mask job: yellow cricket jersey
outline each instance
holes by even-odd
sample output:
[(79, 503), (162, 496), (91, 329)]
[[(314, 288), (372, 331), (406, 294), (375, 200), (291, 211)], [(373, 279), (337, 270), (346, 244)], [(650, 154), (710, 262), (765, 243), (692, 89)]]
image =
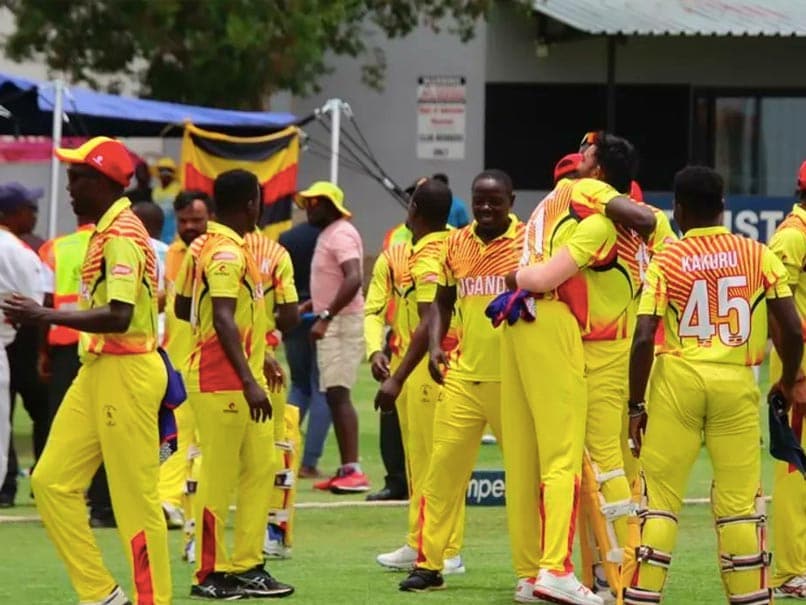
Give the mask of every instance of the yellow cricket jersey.
[(273, 349), (277, 347), (280, 341), (273, 333), (276, 328), (275, 310), (277, 305), (295, 303), (299, 301), (294, 279), (293, 267), (289, 253), (281, 244), (263, 235), (259, 230), (245, 235), (244, 240), (247, 248), (256, 262), (260, 273), (263, 286), (263, 295), (267, 321), (266, 330), (268, 346)]
[(126, 355), (155, 351), (157, 346), (157, 261), (151, 245), (149, 236), (138, 217), (130, 209), (130, 201), (124, 197), (115, 202), (104, 214), (98, 222), (90, 238), (86, 255), (81, 268), (81, 284), (78, 308), (84, 310), (106, 306), (113, 300), (133, 305), (133, 315), (128, 329), (123, 333), (80, 333), (80, 353), (83, 358), (88, 354)]
[(185, 368), (194, 340), (192, 330), (189, 323), (181, 320), (176, 317), (174, 306), (176, 294), (176, 280), (188, 251), (188, 247), (181, 239), (177, 239), (170, 245), (166, 254), (165, 267), (165, 290), (166, 294), (165, 315), (165, 330), (163, 338), (163, 346), (175, 367), (179, 369)]
[(388, 261), (386, 254), (382, 253), (377, 258), (374, 264), (369, 285), (365, 299), (364, 314), (364, 329), (366, 352), (368, 361), (374, 353), (384, 350), (384, 335), (387, 322), (387, 311), (394, 293), (392, 287)]
[(260, 271), (243, 238), (226, 226), (210, 221), (207, 232), (194, 240), (182, 266), (176, 284), (176, 293), (192, 299), (191, 319), (194, 341), (185, 371), (187, 390), (195, 392), (242, 391), (242, 382), (231, 365), (214, 329), (212, 298), (236, 298), (234, 319), (239, 332), (244, 351), (254, 378), (265, 388), (263, 369), (266, 347), (266, 317)]
[(451, 353), (450, 374), (460, 379), (481, 382), (495, 382), (501, 380), (500, 363), (500, 330), (496, 330), (485, 315), (485, 309), (494, 298), (506, 290), (505, 275), (517, 269), (524, 235), (524, 224), (512, 214), (510, 225), (505, 233), (487, 243), (481, 240), (476, 233), (476, 223), (450, 233), (445, 245), (445, 255), (439, 275), (439, 286), (455, 287), (457, 296), (455, 308), (457, 346)]
[(753, 240), (732, 234), (723, 226), (689, 230), (681, 241), (670, 244), (650, 261), (638, 314), (663, 317), (666, 337), (657, 354), (677, 355), (691, 361), (723, 363), (745, 366), (757, 365), (763, 360), (767, 339), (767, 310), (765, 299), (788, 297), (792, 295), (787, 282), (787, 272), (782, 263), (769, 248)]
[[(405, 241), (385, 249), (373, 268), (373, 284), (372, 301), (365, 301), (365, 328), (369, 326), (369, 331), (365, 336), (368, 356), (383, 348), (383, 326), (388, 323), (391, 330), (389, 343), (392, 355), (402, 357), (408, 348), (414, 327), (410, 327), (409, 319), (408, 300), (414, 291), (410, 270), (412, 247), (410, 242)], [(379, 313), (381, 301), (380, 297), (382, 292), (388, 292), (386, 308)]]
[(804, 269), (806, 265), (806, 210), (797, 203), (791, 212), (778, 227), (769, 242), (769, 247), (782, 262), (787, 272), (788, 283), (794, 293), (794, 301), (799, 315), (801, 319), (802, 333), (806, 341), (806, 273)]

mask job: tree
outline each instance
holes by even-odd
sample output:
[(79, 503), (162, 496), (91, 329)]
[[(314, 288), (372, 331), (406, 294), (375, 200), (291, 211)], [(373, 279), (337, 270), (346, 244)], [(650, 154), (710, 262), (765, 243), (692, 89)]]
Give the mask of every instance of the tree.
[(300, 95), (316, 90), (317, 79), (328, 71), (325, 59), (328, 52), (364, 58), (363, 80), (372, 87), (381, 88), (386, 60), (381, 50), (370, 43), (372, 27), (393, 38), (405, 36), (423, 22), (437, 30), (444, 24), (464, 41), (471, 39), (477, 20), (485, 16), (493, 0), (0, 0), (14, 15), (17, 29), (5, 40), (6, 55), (15, 60), (43, 59), (51, 71), (63, 73), (69, 81), (114, 91), (119, 89), (121, 76), (138, 80), (141, 96), (179, 102), (244, 109), (262, 109), (270, 93), (283, 89)]

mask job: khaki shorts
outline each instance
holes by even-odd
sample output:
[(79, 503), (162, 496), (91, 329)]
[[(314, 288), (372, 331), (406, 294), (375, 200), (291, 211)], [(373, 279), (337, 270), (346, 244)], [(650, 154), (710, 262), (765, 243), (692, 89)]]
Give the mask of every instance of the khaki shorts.
[(363, 332), (364, 318), (362, 314), (336, 315), (330, 322), (324, 337), (317, 344), (317, 360), (319, 371), (320, 390), (324, 391), (328, 388), (341, 387), (351, 389), (356, 384), (358, 367), (365, 354), (365, 349)]

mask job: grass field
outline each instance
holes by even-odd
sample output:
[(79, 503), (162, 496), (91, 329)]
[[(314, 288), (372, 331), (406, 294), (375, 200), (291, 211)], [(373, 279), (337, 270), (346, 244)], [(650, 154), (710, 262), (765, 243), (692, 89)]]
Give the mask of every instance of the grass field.
[[(382, 571), (374, 562), (375, 554), (400, 546), (405, 524), (405, 507), (357, 508), (300, 509), (297, 514), (297, 539), (293, 559), (272, 564), (272, 573), (297, 587), (294, 602), (330, 604), (411, 603), (510, 603), (514, 581), (510, 565), (504, 512), (502, 508), (468, 508), (464, 555), (468, 573), (462, 577), (448, 576), (448, 591), (419, 596), (396, 591), (401, 574)], [(39, 522), (32, 521), (0, 522), (0, 605), (58, 605), (77, 602), (63, 567)], [(707, 505), (689, 505), (684, 510), (665, 603), (671, 605), (710, 604), (725, 603), (716, 564), (716, 549), (710, 509)], [(365, 365), (355, 395), (361, 423), (361, 462), (378, 488), (384, 475), (378, 449), (377, 420), (370, 405), (375, 387)], [(115, 530), (95, 530), (108, 564), (125, 589), (131, 586), (122, 549)], [(187, 603), (191, 570), (180, 558), (181, 532), (170, 532), (175, 603)], [(707, 498), (710, 484), (710, 468), (706, 453), (702, 452), (691, 478), (688, 495), (694, 498)], [(15, 437), (25, 465), (30, 463), (30, 425), (22, 409), (15, 420)], [(29, 496), (26, 480), (21, 481), (16, 507), (1, 514), (23, 518), (37, 515)], [(501, 468), (500, 454), (496, 446), (481, 446), (477, 468)], [(308, 482), (301, 483), (297, 500), (301, 502), (343, 501), (338, 497), (314, 492)], [(331, 472), (338, 464), (335, 439), (330, 436), (321, 468)], [(763, 452), (765, 490), (769, 490), (772, 475), (769, 457)]]

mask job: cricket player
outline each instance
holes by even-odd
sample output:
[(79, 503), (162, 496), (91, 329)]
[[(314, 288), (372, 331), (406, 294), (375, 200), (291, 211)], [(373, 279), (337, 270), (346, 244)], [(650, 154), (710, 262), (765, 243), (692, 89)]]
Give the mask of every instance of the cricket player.
[(298, 470), (299, 436), (299, 415), (297, 406), (286, 406), (287, 387), (284, 373), (276, 357), (276, 350), (281, 341), (281, 334), (293, 329), (299, 323), (298, 298), (290, 255), (284, 247), (257, 230), (246, 234), (244, 238), (247, 247), (258, 265), (263, 285), (267, 325), (264, 373), (270, 391), (274, 418), (275, 466), (275, 477), (264, 543), (264, 553), (275, 558), (286, 558), (290, 556), (293, 540), (294, 503), (296, 492), (296, 475)]
[[(387, 568), (407, 570), (414, 566), (418, 552), (420, 500), (433, 449), (434, 433), (434, 417), (442, 389), (429, 376), (427, 360), (423, 358), (428, 342), (428, 310), (436, 295), (439, 272), (447, 235), (446, 222), (452, 199), (450, 189), (443, 183), (434, 179), (425, 179), (419, 183), (411, 198), (407, 222), (413, 234), (410, 255), (405, 259), (406, 244), (392, 247), (388, 252), (391, 270), (394, 275), (394, 287), (402, 293), (396, 304), (395, 314), (402, 314), (400, 332), (408, 335), (408, 346), (400, 354), (400, 362), (383, 382), (375, 398), (375, 406), (383, 412), (391, 409), (397, 403), (408, 464), (410, 493), (407, 541), (400, 549), (377, 556), (377, 562)], [(451, 536), (444, 552), (445, 573), (464, 573), (465, 569), (459, 552), (464, 521), (463, 505), (447, 530)], [(406, 399), (400, 397), (404, 382), (406, 386)], [(420, 332), (418, 342), (414, 341), (416, 332)]]
[[(691, 468), (700, 452), (703, 433), (714, 471), (711, 500), (715, 518), (721, 575), (729, 603), (761, 605), (773, 602), (767, 581), (766, 518), (760, 493), (759, 418), (759, 394), (751, 367), (760, 364), (766, 351), (768, 311), (781, 330), (774, 340), (784, 366), (779, 387), (789, 402), (801, 362), (803, 347), (800, 325), (783, 264), (764, 244), (730, 233), (723, 225), (723, 180), (713, 169), (702, 167), (687, 167), (676, 174), (674, 182), (674, 217), (685, 235), (651, 260), (641, 300), (630, 360), (630, 432), (635, 456), (640, 455), (644, 479), (640, 539), (625, 550), (624, 589), (618, 600), (626, 604), (660, 603), (677, 535), (678, 516)], [(654, 354), (654, 335), (661, 319), (665, 325), (665, 340), (656, 358)], [(652, 381), (647, 394), (647, 384), (652, 370)]]
[(88, 524), (83, 493), (102, 460), (106, 468), (114, 513), (132, 574), (135, 605), (171, 605), (171, 579), (165, 523), (158, 496), (159, 448), (158, 412), (167, 386), (167, 370), (157, 350), (157, 263), (148, 235), (123, 194), (134, 169), (128, 151), (121, 143), (106, 137), (95, 137), (76, 149), (57, 149), (56, 156), (67, 164), (68, 187), (75, 213), (89, 218), (95, 225), (81, 272), (80, 297), (77, 310), (48, 309), (29, 299), (14, 297), (2, 304), (3, 311), (14, 321), (36, 321), (79, 329), (82, 364), (54, 419), (47, 445), (31, 478), (32, 487), (44, 525), (64, 562), (81, 604), (124, 605), (130, 602), (105, 566)]
[[(776, 462), (773, 501), (773, 528), (775, 548), (775, 571), (772, 580), (776, 600), (786, 598), (806, 599), (806, 481), (796, 469), (783, 462)], [(778, 228), (768, 244), (770, 248), (782, 262), (787, 271), (788, 283), (793, 292), (794, 299), (802, 327), (800, 332), (806, 336), (806, 237), (806, 161), (799, 169), (798, 188), (799, 199), (792, 211)], [(802, 444), (806, 444), (803, 431), (805, 406), (797, 401), (790, 411), (790, 424)], [(782, 375), (782, 365), (780, 357), (773, 350), (770, 361), (770, 384), (778, 382)]]
[[(472, 207), (474, 222), (465, 228), (451, 232), (446, 242), (435, 300), (436, 312), (431, 312), (429, 331), (430, 350), (429, 369), (434, 380), (444, 386), (435, 414), (433, 450), (418, 505), (418, 554), (415, 568), (400, 585), (401, 590), (417, 592), (445, 588), (441, 570), (453, 527), (464, 505), (464, 495), (485, 427), (488, 423), (500, 443), (501, 390), (500, 375), (500, 333), (491, 326), (484, 311), (494, 297), (506, 290), (504, 277), (518, 266), (523, 238), (523, 225), (511, 211), (515, 198), (510, 177), (500, 170), (487, 170), (478, 175), (472, 184)], [(455, 309), (458, 319), (458, 346), (448, 355), (441, 347)]]
[[(293, 588), (274, 579), (264, 568), (262, 546), (274, 477), (274, 425), (264, 370), (266, 343), (266, 314), (260, 270), (243, 237), (255, 229), (261, 201), (258, 178), (245, 170), (231, 170), (218, 175), (213, 186), (217, 221), (209, 221), (206, 233), (193, 240), (176, 282), (175, 312), (178, 318), (190, 321), (196, 338), (185, 371), (189, 400), (195, 414), (200, 446), (204, 456), (195, 503), (195, 518), (200, 530), (196, 544), (196, 570), (190, 596), (231, 601), (248, 597), (283, 597), (292, 594)], [(225, 542), (225, 526), (232, 494), (237, 494), (234, 547), (230, 557)]]

